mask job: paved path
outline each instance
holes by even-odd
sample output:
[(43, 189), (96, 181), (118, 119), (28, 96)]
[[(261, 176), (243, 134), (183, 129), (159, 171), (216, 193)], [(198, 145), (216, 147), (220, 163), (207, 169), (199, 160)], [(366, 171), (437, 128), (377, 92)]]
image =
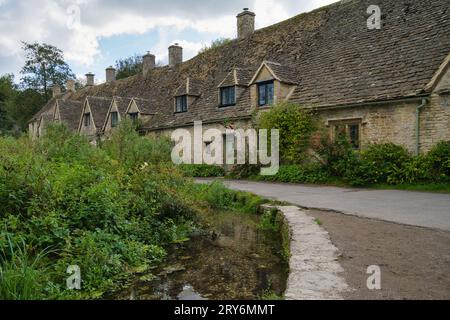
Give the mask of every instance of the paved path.
[[(232, 189), (247, 191), (269, 198), (287, 202), (304, 207), (339, 211), (348, 214), (411, 225), (440, 229), (450, 231), (450, 195), (444, 194), (391, 190), (373, 190), (315, 186), (311, 186), (243, 181), (225, 180), (224, 183)], [(206, 180), (197, 180), (201, 182)]]
[(341, 275), (344, 271), (338, 261), (339, 251), (332, 243), (328, 232), (316, 223), (313, 217), (297, 207), (289, 206), (280, 206), (276, 208), (283, 214), (288, 225), (291, 239), (290, 246), (290, 251), (291, 255), (289, 265), (290, 270), (285, 295), (286, 300), (339, 300), (343, 299), (342, 294), (350, 290), (346, 281)]

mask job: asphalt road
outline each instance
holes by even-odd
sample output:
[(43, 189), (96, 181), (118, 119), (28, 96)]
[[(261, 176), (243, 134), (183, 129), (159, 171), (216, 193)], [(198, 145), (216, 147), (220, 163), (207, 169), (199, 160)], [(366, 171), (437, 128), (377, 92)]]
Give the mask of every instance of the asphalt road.
[[(450, 231), (450, 195), (445, 194), (392, 190), (374, 190), (341, 188), (335, 187), (298, 185), (229, 180), (224, 180), (225, 184), (232, 189), (251, 192), (267, 198), (288, 202), (303, 207), (337, 211), (348, 214), (404, 224)], [(207, 179), (198, 179), (199, 182), (210, 181)]]

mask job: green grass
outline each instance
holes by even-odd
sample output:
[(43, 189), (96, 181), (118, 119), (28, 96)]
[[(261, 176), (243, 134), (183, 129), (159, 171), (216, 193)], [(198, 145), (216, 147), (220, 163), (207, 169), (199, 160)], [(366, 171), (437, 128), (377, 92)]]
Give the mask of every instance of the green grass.
[(46, 273), (47, 270), (45, 266), (44, 260), (48, 252), (43, 251), (35, 255), (31, 254), (29, 248), (23, 243), (18, 245), (14, 244), (9, 240), (9, 246), (8, 251), (3, 251), (0, 258), (0, 300), (32, 300), (41, 299), (44, 285), (45, 285)]
[(412, 184), (390, 185), (384, 184), (376, 185), (369, 187), (372, 189), (379, 189), (396, 190), (419, 191), (427, 192), (442, 193), (450, 193), (450, 183), (442, 183), (440, 184), (435, 183), (431, 184), (424, 184), (418, 185)]
[[(419, 191), (423, 192), (444, 193), (450, 193), (450, 183), (432, 183), (428, 184), (403, 184), (395, 185), (385, 184), (381, 184), (359, 187), (364, 189), (385, 190), (396, 190)], [(316, 186), (329, 186), (345, 188), (356, 188), (336, 178), (330, 178), (329, 182), (323, 183), (313, 183), (291, 182), (286, 184), (296, 184)], [(247, 180), (263, 182), (260, 178), (253, 176), (240, 180)], [(272, 181), (268, 182), (279, 183), (284, 183), (282, 182)], [(226, 179), (237, 179), (230, 177), (226, 177)]]

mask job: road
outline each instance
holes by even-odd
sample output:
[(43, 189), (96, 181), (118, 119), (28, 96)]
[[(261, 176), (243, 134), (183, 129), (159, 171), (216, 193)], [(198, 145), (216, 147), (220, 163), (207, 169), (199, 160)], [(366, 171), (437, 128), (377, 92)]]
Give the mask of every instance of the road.
[[(450, 195), (446, 194), (394, 190), (376, 190), (343, 188), (323, 186), (311, 186), (288, 184), (230, 180), (224, 180), (225, 184), (232, 189), (251, 192), (267, 198), (283, 201), (303, 207), (337, 211), (347, 214), (410, 225), (450, 231)], [(211, 181), (207, 179), (199, 179), (198, 182)]]

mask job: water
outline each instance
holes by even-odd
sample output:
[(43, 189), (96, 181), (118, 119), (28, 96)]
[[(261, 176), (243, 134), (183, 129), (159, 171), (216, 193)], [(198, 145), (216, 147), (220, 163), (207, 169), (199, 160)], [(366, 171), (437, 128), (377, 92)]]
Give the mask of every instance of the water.
[(214, 213), (205, 213), (202, 218), (206, 231), (193, 236), (189, 242), (175, 246), (171, 249), (164, 265), (149, 274), (137, 277), (131, 287), (116, 295), (115, 299), (152, 300), (165, 300), (170, 299), (179, 300), (236, 299), (251, 300), (260, 298), (265, 292), (270, 291), (282, 296), (286, 288), (287, 266), (281, 257), (281, 236), (272, 232), (260, 230), (257, 226), (259, 219), (257, 215), (240, 214), (228, 212), (218, 212)]

